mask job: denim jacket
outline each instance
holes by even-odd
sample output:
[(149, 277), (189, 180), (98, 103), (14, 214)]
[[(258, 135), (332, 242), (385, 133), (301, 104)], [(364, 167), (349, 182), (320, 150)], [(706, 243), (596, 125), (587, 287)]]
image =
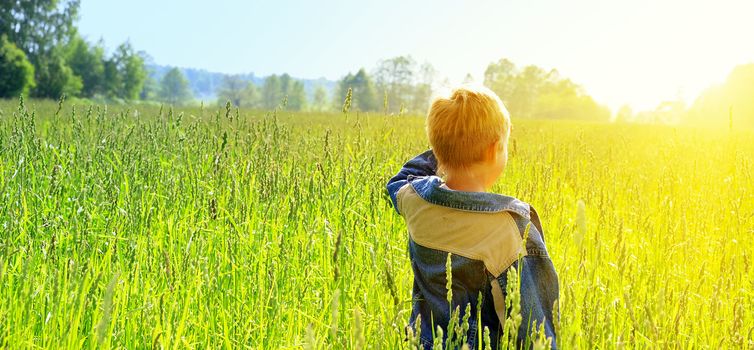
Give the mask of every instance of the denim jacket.
[[(492, 349), (496, 349), (502, 335), (501, 318), (507, 317), (505, 303), (508, 270), (514, 266), (519, 274), (520, 292), (521, 322), (518, 333), (519, 346), (525, 344), (526, 335), (531, 334), (532, 321), (539, 327), (543, 322), (546, 335), (552, 338), (552, 348), (556, 349), (553, 319), (553, 307), (559, 295), (559, 287), (556, 273), (545, 246), (543, 229), (537, 213), (530, 205), (514, 198), (492, 193), (455, 191), (442, 186), (443, 182), (436, 174), (437, 162), (431, 149), (410, 160), (387, 184), (387, 189), (395, 209), (406, 221), (409, 233), (408, 248), (414, 276), (412, 313), (408, 325), (415, 329), (417, 316), (421, 315), (421, 341), (425, 348), (431, 348), (434, 331), (438, 325), (443, 329), (443, 343), (447, 337), (450, 314), (446, 284), (446, 264), (449, 252), (451, 254), (452, 288), (452, 308), (459, 307), (463, 319), (466, 305), (470, 303), (469, 328), (467, 334), (467, 343), (472, 350), (479, 344), (477, 324), (489, 328)], [(525, 245), (523, 241), (527, 225), (529, 229)], [(480, 292), (482, 296), (480, 306), (478, 301)], [(479, 311), (481, 320), (476, 319)]]

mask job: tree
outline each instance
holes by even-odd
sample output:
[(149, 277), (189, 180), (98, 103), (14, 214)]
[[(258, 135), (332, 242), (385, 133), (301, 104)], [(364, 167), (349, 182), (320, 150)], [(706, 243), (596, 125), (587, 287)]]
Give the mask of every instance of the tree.
[(228, 76), (225, 76), (220, 86), (217, 91), (218, 99), (219, 104), (223, 104), (227, 101), (231, 101), (232, 104), (238, 107), (254, 108), (258, 107), (260, 98), (257, 86), (240, 75), (232, 75)]
[(583, 92), (582, 88), (568, 79), (564, 79), (556, 82), (547, 88), (538, 92), (534, 101), (530, 107), (529, 117), (540, 119), (573, 119), (603, 121), (607, 121), (612, 117), (609, 109), (596, 103), (592, 97)]
[(328, 101), (327, 90), (323, 85), (317, 85), (315, 88), (311, 105), (312, 110), (318, 111), (320, 112), (328, 109), (327, 106), (328, 106), (327, 99)]
[(500, 59), (498, 62), (490, 64), (485, 71), (484, 76), (484, 85), (496, 92), (504, 103), (508, 106), (516, 88), (516, 82), (515, 78), (517, 74), (517, 70), (514, 63), (507, 59)]
[(115, 98), (120, 94), (120, 90), (122, 85), (122, 79), (120, 73), (118, 69), (118, 62), (116, 62), (115, 58), (111, 57), (103, 62), (104, 74), (103, 84), (102, 89), (103, 93), (109, 98)]
[(263, 86), (261, 95), (262, 99), (262, 106), (266, 109), (273, 109), (277, 108), (280, 104), (282, 100), (283, 96), (281, 93), (281, 82), (278, 76), (274, 74), (266, 78)]
[(284, 73), (279, 77), (280, 85), (280, 92), (282, 97), (289, 95), (289, 93), (292, 87), (294, 81), (290, 75), (288, 73)]
[(70, 95), (78, 94), (82, 86), (81, 79), (75, 76), (60, 51), (60, 47), (69, 41), (75, 30), (74, 21), (77, 15), (79, 4), (79, 0), (60, 1), (56, 0), (37, 0), (33, 1), (6, 1), (0, 2), (0, 35), (6, 35), (9, 41), (13, 43), (24, 52), (34, 67), (36, 85), (32, 92), (35, 97), (57, 98), (64, 93)]
[(32, 63), (36, 65), (39, 58), (46, 55), (61, 45), (66, 43), (75, 32), (74, 20), (76, 19), (79, 7), (79, 0), (51, 0), (17, 1), (0, 1), (0, 35), (6, 34), (8, 39), (26, 53)]
[(0, 35), (6, 35), (9, 41), (23, 51), (34, 68), (36, 86), (31, 92), (36, 97), (57, 98), (62, 94), (92, 97), (98, 94), (103, 94), (107, 97), (131, 100), (149, 95), (144, 86), (147, 76), (142, 53), (137, 53), (128, 42), (119, 46), (110, 58), (105, 59), (103, 44), (92, 46), (77, 34), (75, 23), (79, 8), (80, 0), (14, 0), (0, 2)]
[(562, 98), (569, 94), (575, 96), (577, 87), (569, 81), (559, 82), (557, 71), (552, 70), (548, 72), (541, 68), (533, 65), (529, 65), (516, 75), (513, 81), (515, 85), (511, 98), (510, 109), (509, 111), (515, 115), (532, 117), (538, 112), (535, 107), (540, 101), (541, 95), (549, 93), (551, 98), (559, 94)]
[(375, 111), (379, 110), (380, 103), (379, 105), (375, 91), (374, 86), (371, 79), (364, 69), (362, 68), (354, 75), (350, 73), (341, 80), (338, 85), (338, 93), (335, 98), (335, 104), (339, 110), (342, 105), (344, 99), (349, 88), (352, 89), (352, 104), (353, 108), (363, 111)]
[(260, 101), (260, 93), (258, 88), (254, 83), (248, 82), (244, 88), (241, 93), (241, 104), (239, 105), (248, 108), (258, 108)]
[(295, 110), (297, 111), (301, 110), (305, 107), (306, 103), (306, 95), (303, 83), (299, 81), (295, 80), (290, 84), (288, 91), (287, 89), (286, 94), (288, 98), (288, 103), (287, 108), (291, 110)]
[(436, 78), (437, 72), (433, 66), (426, 61), (419, 69), (413, 91), (412, 102), (410, 109), (414, 111), (424, 111), (428, 108), (432, 92), (432, 87)]
[(750, 98), (754, 95), (754, 63), (735, 67), (722, 85), (712, 87), (703, 92), (692, 105), (687, 121), (700, 124), (715, 124), (729, 127), (742, 126), (754, 126), (754, 99)]
[(0, 98), (15, 98), (22, 94), (27, 94), (30, 88), (34, 87), (34, 68), (28, 60), (24, 52), (8, 40), (3, 34), (0, 38), (0, 74), (3, 78), (0, 81)]
[(36, 66), (36, 87), (32, 91), (33, 96), (37, 97), (58, 99), (62, 95), (74, 96), (78, 95), (83, 86), (81, 78), (75, 75), (70, 67), (66, 65), (64, 58), (61, 52), (56, 49), (49, 53), (48, 55), (39, 57)]
[(496, 93), (503, 101), (511, 114), (518, 117), (523, 117), (547, 119), (581, 119), (607, 121), (610, 117), (610, 110), (596, 103), (581, 87), (568, 79), (561, 78), (556, 70), (547, 71), (534, 65), (527, 66), (520, 70), (510, 61), (506, 59), (502, 59), (497, 62), (489, 64), (485, 72), (484, 84)]
[(117, 97), (129, 100), (133, 100), (138, 99), (147, 76), (143, 58), (139, 54), (135, 52), (130, 43), (127, 41), (119, 46), (114, 53), (114, 58), (121, 80), (121, 85)]
[(353, 78), (351, 82), (353, 89), (353, 97), (356, 107), (364, 111), (375, 111), (379, 109), (379, 104), (375, 92), (374, 86), (371, 79), (364, 69), (362, 67)]
[(139, 94), (139, 99), (147, 101), (150, 100), (157, 100), (159, 97), (161, 87), (158, 81), (153, 78), (151, 73), (148, 73), (147, 77), (144, 82), (142, 90)]
[(86, 97), (92, 97), (96, 94), (103, 93), (103, 84), (105, 76), (104, 59), (104, 48), (100, 45), (92, 46), (79, 36), (75, 36), (67, 46), (66, 49), (65, 59), (68, 65), (76, 76), (80, 77), (83, 85), (81, 90), (81, 94)]
[(374, 71), (375, 83), (378, 91), (386, 91), (388, 96), (388, 110), (395, 112), (404, 107), (410, 106), (412, 97), (412, 87), (414, 80), (414, 71), (416, 63), (411, 56), (399, 56), (379, 61), (377, 66)]
[(188, 82), (181, 71), (177, 68), (171, 68), (162, 79), (160, 83), (160, 99), (164, 102), (175, 105), (179, 105), (184, 104), (192, 98), (191, 93), (188, 87)]
[[(303, 84), (299, 81), (294, 79), (288, 74), (284, 72), (278, 79), (279, 90), (276, 96), (281, 100), (286, 97), (287, 103), (286, 108), (292, 110), (300, 110), (305, 106), (306, 100), (306, 96)], [(275, 86), (271, 86), (269, 88), (271, 89)]]
[(101, 90), (108, 98), (117, 98), (127, 100), (135, 100), (148, 95), (148, 91), (144, 92), (144, 86), (147, 81), (147, 72), (144, 61), (147, 56), (145, 53), (135, 51), (129, 42), (125, 42), (117, 48), (110, 58), (103, 60), (103, 70), (104, 74), (103, 83)]
[(628, 122), (633, 121), (635, 117), (634, 114), (633, 109), (628, 105), (624, 105), (620, 107), (616, 113), (614, 121), (617, 123), (624, 123)]
[(230, 101), (234, 106), (241, 107), (244, 96), (244, 91), (249, 83), (241, 78), (239, 75), (229, 75), (224, 77), (222, 82), (217, 92), (219, 104), (223, 104), (227, 101)]

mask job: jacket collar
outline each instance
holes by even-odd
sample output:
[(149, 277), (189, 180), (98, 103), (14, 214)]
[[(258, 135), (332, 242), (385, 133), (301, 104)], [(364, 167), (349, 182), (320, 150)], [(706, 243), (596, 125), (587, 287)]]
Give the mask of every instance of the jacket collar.
[(436, 176), (417, 176), (409, 175), (408, 181), (418, 195), (428, 202), (434, 204), (457, 209), (469, 211), (486, 212), (501, 212), (506, 211), (513, 212), (530, 220), (530, 208), (528, 204), (515, 198), (498, 194), (485, 192), (472, 192), (456, 191), (440, 187), (443, 183), (442, 179)]

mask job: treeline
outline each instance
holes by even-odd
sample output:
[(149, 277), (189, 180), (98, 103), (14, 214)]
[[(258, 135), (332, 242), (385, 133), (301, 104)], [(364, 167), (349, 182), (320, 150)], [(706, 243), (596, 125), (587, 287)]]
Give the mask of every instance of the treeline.
[[(194, 98), (185, 75), (179, 68), (171, 68), (157, 80), (151, 78), (145, 63), (149, 59), (146, 53), (136, 51), (128, 41), (120, 45), (108, 55), (103, 42), (92, 43), (83, 38), (78, 32), (75, 24), (80, 4), (79, 0), (40, 0), (36, 1), (5, 1), (0, 4), (0, 98), (15, 98), (22, 94), (40, 98), (57, 99), (63, 95), (111, 102), (156, 101), (179, 105), (192, 103)], [(226, 76), (218, 91), (220, 100), (230, 100), (237, 106), (272, 109), (281, 104), (292, 110), (304, 109), (308, 103), (302, 82), (294, 79), (288, 74), (267, 76), (262, 87), (247, 82), (240, 76)], [(327, 95), (327, 90), (321, 89), (315, 91), (313, 104), (318, 105)]]
[(712, 87), (702, 93), (691, 106), (687, 118), (689, 122), (699, 124), (721, 124), (732, 128), (740, 126), (754, 127), (754, 63), (736, 66), (722, 85)]
[(0, 1), (0, 98), (15, 98), (22, 94), (27, 94), (31, 97), (57, 99), (63, 96), (86, 98), (98, 101), (119, 102), (140, 100), (179, 103), (191, 100), (191, 92), (185, 89), (185, 79), (180, 72), (168, 74), (158, 82), (150, 78), (145, 63), (149, 56), (142, 51), (136, 51), (128, 41), (120, 45), (111, 53), (107, 54), (103, 41), (92, 43), (84, 39), (78, 32), (76, 25), (80, 0), (39, 0), (35, 1)]
[(235, 106), (249, 108), (274, 109), (280, 107), (284, 107), (291, 110), (303, 110), (307, 108), (308, 103), (303, 83), (299, 80), (293, 79), (288, 73), (280, 75), (273, 75), (266, 77), (261, 87), (246, 79), (239, 75), (231, 75), (224, 78), (217, 92), (218, 102), (222, 104), (229, 100)]
[(103, 42), (92, 44), (83, 39), (78, 33), (75, 24), (80, 1), (39, 0), (35, 1), (5, 1), (0, 4), (0, 76), (4, 77), (0, 85), (0, 97), (16, 97), (20, 94), (27, 93), (34, 97), (56, 99), (62, 95), (88, 97), (102, 96), (113, 99), (133, 100), (143, 98), (144, 87), (147, 76), (143, 54), (137, 53), (128, 42), (121, 44), (111, 55), (106, 55)]
[(347, 93), (348, 89), (352, 89), (352, 108), (362, 111), (369, 111), (382, 112), (386, 114), (421, 113), (426, 111), (436, 78), (436, 71), (432, 65), (428, 63), (420, 65), (410, 56), (400, 56), (380, 61), (370, 74), (363, 68), (355, 73), (349, 73), (338, 82), (335, 93), (336, 97), (333, 101), (333, 107), (339, 110), (343, 103), (343, 98)]
[[(225, 75), (216, 91), (217, 102), (223, 106), (228, 100), (236, 107), (264, 109), (284, 108), (291, 110), (328, 111), (340, 111), (348, 90), (352, 93), (351, 108), (358, 111), (399, 115), (408, 113), (415, 114), (424, 113), (438, 84), (436, 71), (430, 63), (418, 64), (409, 56), (399, 56), (393, 58), (380, 60), (374, 68), (369, 71), (363, 67), (355, 73), (349, 73), (340, 79), (332, 91), (319, 84), (309, 95), (305, 90), (303, 83), (287, 74), (267, 76), (259, 85), (248, 75)], [(578, 85), (569, 79), (563, 77), (555, 70), (548, 70), (532, 65), (520, 68), (506, 58), (488, 65), (484, 77), (484, 84), (501, 96), (510, 112), (518, 118), (557, 119), (574, 119), (604, 121), (610, 120), (612, 114), (608, 108), (599, 104)], [(162, 91), (173, 91), (162, 99), (168, 102), (179, 104), (188, 102), (190, 98), (189, 84), (179, 69), (174, 68), (162, 77)], [(467, 76), (467, 82), (472, 82), (472, 78)]]
[[(489, 65), (485, 71), (484, 84), (499, 95), (511, 113), (518, 118), (561, 119), (581, 119), (607, 121), (611, 116), (610, 109), (599, 104), (578, 85), (566, 78), (561, 77), (556, 70), (547, 70), (532, 65), (520, 68), (507, 59), (502, 59)], [(437, 73), (433, 66), (427, 62), (419, 66), (410, 56), (400, 56), (380, 61), (371, 74), (362, 68), (354, 74), (350, 73), (339, 81), (334, 103), (338, 109), (343, 102), (342, 98), (350, 88), (352, 92), (352, 107), (362, 111), (383, 112), (387, 114), (425, 113), (437, 83)], [(473, 78), (467, 74), (466, 82), (472, 82)]]
[(705, 127), (712, 126), (731, 128), (743, 127), (748, 128), (754, 127), (754, 75), (754, 63), (736, 66), (722, 84), (708, 88), (704, 91), (689, 105), (681, 99), (665, 101), (658, 104), (654, 109), (635, 112), (628, 106), (624, 106), (617, 111), (615, 121), (623, 123), (680, 124), (696, 125)]
[(289, 110), (334, 111), (340, 110), (348, 89), (352, 89), (353, 107), (357, 110), (367, 112), (404, 113), (408, 111), (422, 113), (426, 108), (431, 94), (435, 71), (427, 62), (419, 67), (411, 57), (400, 56), (394, 58), (380, 61), (375, 69), (369, 74), (363, 67), (355, 74), (349, 73), (338, 81), (335, 88), (331, 90), (322, 85), (316, 85), (310, 93), (306, 92), (302, 81), (293, 78), (287, 74), (267, 76), (261, 84), (255, 84), (245, 76), (237, 75), (225, 76), (216, 93), (219, 104), (229, 101), (234, 105), (240, 107), (270, 109), (283, 106)]
[[(103, 42), (91, 43), (78, 33), (75, 22), (78, 14), (79, 0), (39, 0), (35, 1), (5, 1), (0, 4), (0, 98), (14, 98), (21, 94), (28, 94), (33, 97), (57, 99), (62, 95), (86, 98), (98, 101), (157, 101), (176, 105), (189, 104), (195, 101), (189, 82), (181, 69), (175, 68), (160, 72), (159, 79), (152, 79), (144, 63), (150, 60), (146, 53), (138, 51), (127, 41), (108, 54)], [(332, 90), (318, 84), (307, 92), (302, 81), (285, 74), (267, 76), (260, 85), (250, 81), (249, 75), (226, 75), (215, 91), (219, 105), (229, 101), (236, 107), (270, 109), (281, 107), (291, 110), (340, 111), (348, 89), (352, 92), (352, 108), (358, 111), (400, 115), (408, 113), (424, 114), (434, 90), (438, 85), (436, 69), (429, 63), (420, 64), (408, 55), (381, 60), (369, 71), (363, 68), (340, 79)], [(499, 94), (513, 115), (520, 118), (609, 120), (610, 110), (598, 104), (575, 83), (562, 77), (554, 70), (548, 71), (535, 66), (517, 67), (509, 60), (503, 59), (488, 65), (483, 83)]]
[(485, 71), (484, 84), (499, 95), (512, 115), (519, 118), (556, 119), (607, 121), (611, 119), (611, 111), (606, 107), (599, 104), (578, 85), (569, 79), (563, 77), (554, 69), (548, 71), (533, 65), (519, 68), (512, 62), (506, 59), (502, 59), (497, 62), (490, 64)]

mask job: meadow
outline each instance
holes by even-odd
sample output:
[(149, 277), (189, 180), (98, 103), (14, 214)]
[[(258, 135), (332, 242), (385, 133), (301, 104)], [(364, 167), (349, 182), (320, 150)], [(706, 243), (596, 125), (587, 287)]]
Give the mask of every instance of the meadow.
[[(0, 102), (0, 348), (29, 348), (166, 348), (316, 348), (405, 348), (403, 328), (409, 316), (412, 275), (408, 258), (406, 225), (393, 210), (383, 186), (405, 161), (427, 148), (422, 116), (389, 116), (351, 112), (331, 114), (207, 107), (112, 106), (15, 100)], [(547, 245), (561, 282), (559, 345), (565, 349), (677, 348), (682, 349), (754, 349), (754, 132), (735, 128), (701, 129), (673, 126), (519, 120), (514, 117), (509, 166), (494, 191), (521, 198), (536, 207), (543, 220)]]

